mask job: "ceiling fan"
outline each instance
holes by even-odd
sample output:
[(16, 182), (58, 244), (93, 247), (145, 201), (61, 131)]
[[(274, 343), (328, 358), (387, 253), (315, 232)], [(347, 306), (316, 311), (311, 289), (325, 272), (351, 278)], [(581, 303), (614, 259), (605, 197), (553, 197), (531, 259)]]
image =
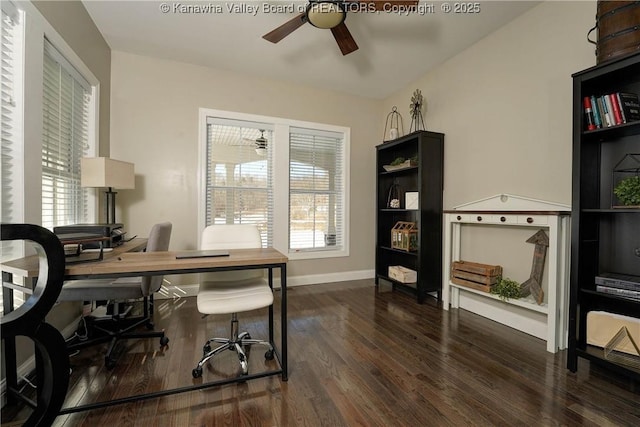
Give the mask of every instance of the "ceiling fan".
[(260, 128), (261, 135), (257, 138), (254, 140), (247, 138), (243, 138), (243, 140), (253, 142), (255, 145), (255, 151), (257, 155), (262, 156), (266, 156), (267, 154), (267, 146), (268, 142), (264, 135), (265, 130), (261, 129)]
[(409, 9), (417, 6), (419, 0), (319, 0), (310, 0), (305, 11), (263, 36), (263, 38), (273, 43), (277, 43), (307, 22), (317, 28), (324, 29), (330, 29), (343, 55), (351, 53), (359, 48), (344, 22), (347, 12), (363, 12), (388, 11), (392, 8), (402, 8)]

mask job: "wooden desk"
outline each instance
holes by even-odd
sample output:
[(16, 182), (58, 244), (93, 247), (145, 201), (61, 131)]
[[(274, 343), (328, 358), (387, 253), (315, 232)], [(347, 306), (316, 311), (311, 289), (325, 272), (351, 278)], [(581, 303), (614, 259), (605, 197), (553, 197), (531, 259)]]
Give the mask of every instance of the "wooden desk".
[[(65, 279), (108, 278), (181, 274), (250, 269), (267, 269), (269, 286), (273, 289), (273, 268), (279, 268), (281, 273), (281, 353), (274, 342), (273, 325), (273, 305), (269, 307), (269, 340), (275, 351), (281, 369), (243, 376), (235, 379), (216, 381), (168, 390), (69, 408), (63, 408), (59, 415), (163, 396), (215, 386), (281, 374), (283, 382), (288, 380), (287, 344), (287, 330), (286, 267), (288, 258), (273, 248), (253, 249), (229, 249), (229, 256), (176, 259), (177, 252), (133, 252), (146, 246), (146, 239), (134, 239), (105, 254), (103, 261), (72, 264), (65, 268)], [(35, 278), (38, 274), (38, 257), (34, 256), (8, 262), (1, 265), (3, 273), (3, 282), (11, 281), (13, 275), (30, 278)]]
[[(0, 264), (3, 273), (9, 273), (19, 277), (30, 278), (37, 278), (39, 271), (39, 259), (37, 255), (31, 256), (13, 260)], [(100, 264), (112, 261), (125, 253), (134, 252), (142, 252), (146, 247), (148, 238), (136, 238), (116, 247), (109, 251), (105, 251), (103, 255), (103, 260)], [(66, 265), (65, 274), (66, 279), (72, 278), (73, 272), (78, 270), (83, 271), (90, 264), (76, 263), (74, 264)], [(80, 254), (78, 261), (93, 261), (93, 255)]]

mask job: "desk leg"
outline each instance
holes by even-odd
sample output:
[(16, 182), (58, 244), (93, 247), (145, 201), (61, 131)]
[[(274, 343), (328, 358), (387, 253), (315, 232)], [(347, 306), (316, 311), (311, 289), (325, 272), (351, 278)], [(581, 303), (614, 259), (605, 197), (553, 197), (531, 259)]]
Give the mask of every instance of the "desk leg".
[[(273, 346), (274, 340), (274, 333), (273, 335), (274, 328), (274, 324), (273, 317), (274, 313), (273, 304), (268, 307), (268, 323), (269, 337), (269, 341)], [(273, 268), (269, 266), (268, 271), (268, 284), (273, 292)]]
[[(15, 337), (4, 337), (4, 354), (6, 378), (7, 389), (6, 398), (8, 404), (16, 404), (17, 401), (14, 395), (10, 390), (17, 390), (18, 386), (17, 371), (16, 348), (16, 342)], [(3, 313), (6, 315), (14, 310), (13, 300), (14, 292), (12, 288), (3, 288)], [(13, 283), (13, 277), (12, 273), (2, 272), (2, 278), (3, 282)]]
[(281, 272), (281, 331), (282, 353), (282, 381), (288, 381), (287, 343), (287, 289), (286, 285), (287, 277), (286, 264), (281, 264), (280, 268)]

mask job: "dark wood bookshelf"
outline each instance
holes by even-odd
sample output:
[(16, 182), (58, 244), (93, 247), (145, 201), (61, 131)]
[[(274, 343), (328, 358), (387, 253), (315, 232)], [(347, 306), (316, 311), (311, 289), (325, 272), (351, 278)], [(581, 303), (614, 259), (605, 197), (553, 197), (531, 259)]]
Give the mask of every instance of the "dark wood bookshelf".
[(622, 364), (605, 358), (603, 349), (587, 344), (587, 313), (591, 311), (603, 311), (634, 318), (640, 317), (640, 302), (631, 299), (596, 291), (595, 277), (608, 272), (640, 276), (640, 263), (638, 233), (640, 229), (640, 209), (632, 207), (622, 208), (612, 206), (614, 181), (612, 172), (617, 162), (629, 153), (640, 153), (640, 121), (587, 131), (582, 100), (586, 96), (619, 92), (640, 93), (640, 53), (584, 70), (573, 75), (573, 157), (572, 190), (571, 275), (569, 303), (569, 319), (567, 368), (574, 372), (578, 369), (578, 357), (583, 358), (636, 380), (640, 380), (640, 371), (628, 364)]
[[(376, 165), (376, 242), (375, 281), (377, 286), (381, 279), (393, 284), (393, 289), (413, 293), (419, 303), (423, 303), (430, 293), (434, 293), (438, 300), (441, 298), (442, 274), (442, 216), (444, 141), (444, 134), (426, 131), (417, 131), (392, 141), (386, 142), (377, 146)], [(418, 229), (417, 241), (418, 245), (417, 250), (409, 252), (391, 247), (391, 230), (398, 221), (414, 222)], [(399, 265), (417, 272), (417, 281), (413, 284), (402, 283), (389, 277), (389, 266)], [(384, 165), (390, 165), (398, 156), (406, 159), (417, 158), (417, 165), (390, 171), (384, 169)], [(400, 208), (389, 208), (388, 203), (389, 192), (393, 184), (399, 185), (398, 194), (400, 201)], [(418, 209), (405, 209), (405, 192), (418, 192)]]

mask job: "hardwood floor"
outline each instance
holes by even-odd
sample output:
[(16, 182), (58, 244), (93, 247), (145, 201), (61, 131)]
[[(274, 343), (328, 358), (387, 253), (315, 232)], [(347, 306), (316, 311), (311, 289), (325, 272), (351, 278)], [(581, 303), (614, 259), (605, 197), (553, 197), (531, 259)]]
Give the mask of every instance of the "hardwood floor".
[[(640, 426), (640, 390), (627, 381), (581, 359), (577, 375), (566, 370), (566, 352), (547, 353), (543, 341), (463, 310), (443, 311), (434, 300), (418, 306), (412, 297), (396, 292), (377, 292), (372, 280), (347, 282), (291, 288), (288, 293), (289, 333), (289, 382), (282, 382), (279, 376), (253, 380), (243, 384), (223, 386), (58, 417), (55, 426), (435, 426), (452, 425), (510, 426), (521, 425), (548, 426), (566, 425), (611, 426)], [(131, 345), (112, 371), (106, 371), (99, 353), (89, 349), (72, 358), (73, 374), (67, 401), (70, 405), (193, 384), (191, 371), (200, 356), (207, 336), (228, 336), (229, 320), (226, 316), (201, 318), (195, 307), (195, 297), (174, 301), (157, 301), (156, 326), (165, 329), (172, 342), (164, 353), (157, 352), (158, 342), (147, 340)], [(236, 375), (238, 368), (235, 353), (225, 352), (203, 373), (204, 381)], [(239, 314), (241, 329), (250, 331), (253, 337), (266, 336), (266, 310)], [(262, 349), (255, 348), (250, 357), (250, 372), (257, 372), (276, 363), (264, 360)], [(11, 421), (8, 408), (4, 408), (3, 423)]]

